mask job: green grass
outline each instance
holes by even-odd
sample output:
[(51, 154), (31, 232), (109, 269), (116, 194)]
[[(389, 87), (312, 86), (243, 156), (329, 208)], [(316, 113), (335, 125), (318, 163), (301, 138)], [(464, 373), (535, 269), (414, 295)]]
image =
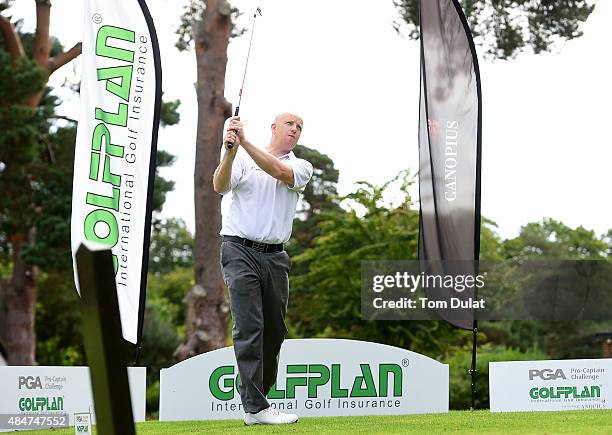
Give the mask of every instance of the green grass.
[[(447, 414), (433, 414), (425, 415), (303, 418), (297, 424), (277, 426), (258, 426), (244, 427), (241, 420), (170, 422), (149, 421), (137, 424), (137, 433), (163, 435), (207, 433), (222, 434), (282, 433), (337, 434), (439, 434), (443, 433), (464, 434), (559, 434), (569, 433), (592, 434), (612, 434), (612, 410), (589, 410), (585, 411), (514, 413), (491, 413), (487, 411), (452, 411)], [(65, 435), (74, 435), (74, 428), (60, 430), (32, 431), (27, 435)]]

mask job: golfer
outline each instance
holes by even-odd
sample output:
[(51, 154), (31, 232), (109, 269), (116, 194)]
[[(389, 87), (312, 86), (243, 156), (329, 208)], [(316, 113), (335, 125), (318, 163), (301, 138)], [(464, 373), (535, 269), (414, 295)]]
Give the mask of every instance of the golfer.
[(265, 396), (276, 381), (280, 349), (287, 331), (284, 320), (288, 301), (290, 259), (282, 245), (289, 240), (299, 195), (313, 175), (313, 166), (308, 162), (295, 156), (292, 151), (296, 145), (303, 128), (303, 120), (298, 116), (287, 112), (277, 116), (271, 126), (271, 141), (265, 150), (254, 145), (247, 139), (239, 117), (231, 117), (224, 139), (224, 153), (214, 175), (213, 182), (215, 191), (221, 194), (231, 193), (231, 204), (223, 216), (221, 233), (223, 240), (221, 247), (221, 262), (225, 284), (229, 287), (233, 322), (232, 333), (237, 364), (241, 379), (240, 394), (245, 413), (244, 420), (245, 425), (294, 423), (298, 420), (298, 415), (281, 413), (271, 408)]

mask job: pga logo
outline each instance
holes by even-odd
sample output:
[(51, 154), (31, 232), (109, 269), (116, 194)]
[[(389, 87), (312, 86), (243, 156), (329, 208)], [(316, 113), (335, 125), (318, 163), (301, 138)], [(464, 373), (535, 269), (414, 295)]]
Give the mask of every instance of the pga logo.
[(29, 376), (19, 376), (18, 387), (20, 390), (24, 387), (27, 389), (43, 389), (42, 384), (40, 377), (36, 376), (37, 377)]
[(533, 380), (534, 378), (538, 378), (544, 380), (553, 380), (562, 379), (567, 380), (566, 376), (562, 370), (563, 369), (555, 369), (557, 370), (549, 369), (544, 369), (540, 370), (536, 369), (529, 369), (529, 380)]

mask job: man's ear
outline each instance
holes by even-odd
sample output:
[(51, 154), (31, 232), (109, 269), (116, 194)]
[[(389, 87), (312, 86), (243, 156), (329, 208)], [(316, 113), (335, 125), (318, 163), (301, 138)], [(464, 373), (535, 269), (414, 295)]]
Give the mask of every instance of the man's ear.
[(277, 126), (276, 123), (272, 123), (271, 126), (271, 131), (274, 133), (276, 129)]

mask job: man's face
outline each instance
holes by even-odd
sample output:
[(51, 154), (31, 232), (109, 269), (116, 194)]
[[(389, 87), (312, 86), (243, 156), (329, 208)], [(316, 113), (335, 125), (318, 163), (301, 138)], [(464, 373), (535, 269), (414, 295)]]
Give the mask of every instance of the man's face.
[(292, 114), (287, 113), (277, 116), (272, 126), (272, 135), (275, 142), (280, 145), (285, 150), (289, 151), (293, 149), (297, 143), (301, 134), (303, 127), (303, 120), (299, 117)]

